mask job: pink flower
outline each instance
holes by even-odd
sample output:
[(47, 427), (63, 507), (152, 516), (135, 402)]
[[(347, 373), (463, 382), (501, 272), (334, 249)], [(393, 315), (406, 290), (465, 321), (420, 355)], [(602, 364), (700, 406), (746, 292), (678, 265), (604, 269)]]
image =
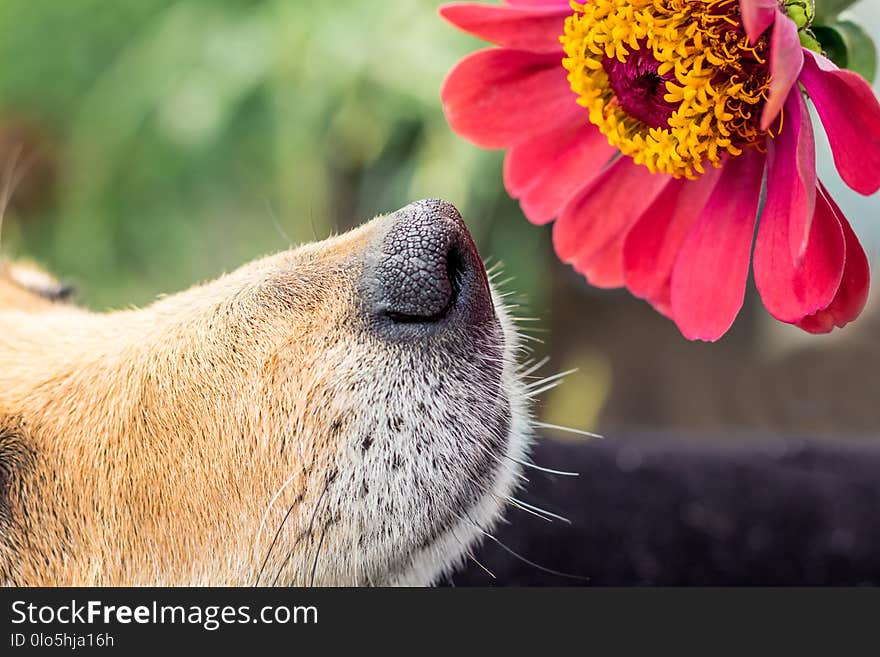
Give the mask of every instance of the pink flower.
[[(798, 27), (775, 0), (630, 0), (592, 0), (582, 6), (562, 0), (507, 0), (507, 4), (453, 3), (440, 8), (441, 15), (462, 30), (498, 45), (464, 57), (449, 74), (440, 93), (448, 120), (455, 132), (481, 147), (507, 149), (503, 182), (532, 223), (554, 222), (553, 239), (557, 255), (598, 287), (625, 287), (671, 318), (688, 339), (717, 340), (730, 328), (743, 303), (750, 262), (763, 303), (773, 317), (819, 334), (853, 321), (865, 306), (869, 285), (868, 260), (848, 222), (816, 175), (813, 131), (801, 86), (815, 107), (829, 139), (840, 176), (853, 190), (868, 195), (880, 190), (880, 105), (866, 81), (800, 44)], [(767, 195), (758, 225), (762, 187)]]

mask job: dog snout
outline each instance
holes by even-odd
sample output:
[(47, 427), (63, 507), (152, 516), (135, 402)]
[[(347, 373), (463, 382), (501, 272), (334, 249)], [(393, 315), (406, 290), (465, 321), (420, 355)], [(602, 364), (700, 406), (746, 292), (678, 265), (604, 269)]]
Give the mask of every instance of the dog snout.
[(407, 326), (435, 326), (445, 322), (481, 322), (494, 315), (486, 274), (475, 245), (457, 209), (450, 203), (436, 199), (413, 202), (388, 216), (386, 232), (369, 255), (365, 275), (365, 294), (371, 316), (384, 324), (386, 329), (394, 333), (408, 334)]

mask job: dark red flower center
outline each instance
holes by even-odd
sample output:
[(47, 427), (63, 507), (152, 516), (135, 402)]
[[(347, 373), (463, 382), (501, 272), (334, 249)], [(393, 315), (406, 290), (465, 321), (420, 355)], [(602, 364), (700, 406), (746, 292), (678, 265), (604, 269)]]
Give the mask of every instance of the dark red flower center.
[(608, 77), (610, 86), (614, 93), (619, 104), (628, 115), (653, 128), (664, 128), (668, 126), (668, 121), (678, 105), (665, 101), (664, 96), (667, 92), (665, 84), (667, 80), (675, 81), (674, 73), (670, 72), (665, 77), (657, 73), (660, 65), (654, 58), (650, 50), (643, 44), (641, 48), (630, 53), (625, 64), (616, 59), (605, 57), (603, 61), (603, 67)]

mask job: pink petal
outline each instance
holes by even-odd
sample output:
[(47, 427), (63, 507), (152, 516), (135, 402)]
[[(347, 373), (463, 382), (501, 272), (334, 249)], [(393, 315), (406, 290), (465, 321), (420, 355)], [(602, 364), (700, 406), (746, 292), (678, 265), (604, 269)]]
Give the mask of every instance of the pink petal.
[(771, 39), (770, 64), (771, 77), (768, 98), (763, 111), (761, 123), (761, 130), (767, 130), (777, 118), (781, 109), (796, 83), (804, 63), (803, 48), (800, 43), (797, 26), (790, 18), (781, 12), (777, 12)]
[(570, 8), (570, 0), (503, 0), (504, 4), (512, 6), (531, 7), (564, 7), (569, 9), (569, 13), (574, 13)]
[(605, 289), (618, 288), (624, 286), (623, 258), (622, 254), (624, 240), (626, 233), (622, 232), (589, 259), (575, 264), (576, 271), (584, 276), (592, 286)]
[(523, 6), (517, 7), (470, 2), (457, 2), (441, 6), (439, 12), (442, 17), (460, 29), (479, 38), (501, 46), (538, 52), (563, 52), (559, 37), (563, 33), (565, 18), (573, 12), (567, 5), (553, 5), (546, 7)]
[(605, 169), (563, 209), (561, 215), (554, 225), (553, 236), (554, 246), (558, 255), (562, 261), (572, 265), (580, 272), (589, 271), (590, 260), (628, 230), (672, 178), (663, 174), (652, 174), (646, 167), (634, 164), (630, 157), (621, 156)]
[(755, 282), (767, 310), (779, 321), (796, 323), (828, 306), (839, 288), (846, 258), (844, 235), (839, 221), (829, 206), (824, 201), (815, 205), (815, 216), (810, 223), (809, 241), (802, 262), (797, 266), (791, 255), (789, 233), (790, 222), (783, 206), (784, 195), (778, 195), (777, 207), (771, 208), (770, 191), (756, 240), (754, 255), (754, 272)]
[(765, 157), (755, 150), (750, 150), (738, 157), (731, 158), (725, 165), (719, 182), (684, 242), (673, 270), (671, 288), (671, 299), (674, 319), (685, 338), (716, 341), (729, 329), (742, 306), (749, 266), (749, 259), (760, 195)]
[(779, 11), (779, 4), (777, 0), (740, 0), (740, 8), (742, 20), (750, 42), (755, 43), (760, 36), (767, 30), (774, 21)]
[(669, 319), (673, 319), (672, 314), (671, 301), (667, 295), (663, 297), (659, 297), (647, 300), (652, 307), (658, 312)]
[(627, 234), (624, 246), (623, 259), (626, 286), (634, 295), (667, 307), (670, 299), (670, 282), (672, 270), (682, 244), (690, 228), (705, 206), (721, 175), (721, 170), (711, 167), (698, 180), (692, 181), (683, 179), (671, 181), (659, 195)]
[(782, 132), (774, 139), (768, 140), (767, 199), (763, 213), (763, 222), (787, 221), (786, 233), (793, 263), (798, 265), (804, 256), (810, 232), (810, 224), (814, 215), (817, 184), (815, 146), (811, 120), (803, 96), (798, 92), (789, 95), (785, 105), (785, 117)]
[(807, 55), (800, 78), (816, 108), (829, 139), (837, 169), (844, 181), (853, 189), (861, 194), (870, 195), (880, 190), (880, 105), (872, 89), (862, 77), (853, 72), (839, 69), (825, 57), (810, 51), (805, 51)]
[(599, 131), (582, 116), (574, 122), (541, 134), (511, 148), (505, 159), (504, 176), (506, 188), (512, 197), (520, 199), (522, 210), (532, 223), (543, 224), (555, 218), (572, 195), (589, 184), (608, 162), (616, 151)]
[(558, 54), (541, 54), (503, 48), (490, 48), (475, 52), (462, 59), (449, 73), (441, 89), (441, 97), (448, 122), (455, 132), (479, 146), (487, 148), (502, 148), (523, 140), (533, 134), (546, 131), (554, 126), (569, 122), (576, 116), (585, 114), (585, 110), (576, 104), (574, 96), (571, 92)]
[(858, 317), (867, 302), (870, 284), (870, 275), (868, 261), (860, 243), (847, 220), (825, 188), (820, 184), (820, 193), (817, 199), (817, 207), (826, 206), (839, 221), (845, 240), (846, 260), (840, 285), (834, 298), (828, 307), (804, 319), (796, 324), (802, 329), (811, 333), (829, 333), (835, 326), (841, 328)]

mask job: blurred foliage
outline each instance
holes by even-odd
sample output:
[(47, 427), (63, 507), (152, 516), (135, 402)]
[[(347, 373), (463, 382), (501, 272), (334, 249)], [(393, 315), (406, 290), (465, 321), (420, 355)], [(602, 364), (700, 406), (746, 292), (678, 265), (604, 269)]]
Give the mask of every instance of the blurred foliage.
[[(461, 208), (483, 251), (504, 262), (518, 289), (541, 305), (543, 282), (535, 244), (547, 236), (527, 223), (499, 185), (500, 154), (472, 148), (448, 130), (437, 94), (446, 71), (477, 42), (442, 24), (431, 0), (317, 2), (223, 0), (203, 1), (137, 0), (56, 2), (0, 1), (0, 130), (39, 135), (36, 144), (25, 144), (20, 150), (54, 157), (54, 183), (42, 203), (22, 209), (14, 205), (4, 228), (3, 249), (40, 258), (61, 275), (80, 284), (84, 302), (99, 308), (144, 303), (160, 292), (172, 291), (293, 243), (322, 238), (420, 197), (443, 196)], [(10, 143), (1, 155), (8, 161), (18, 154)]]
[(832, 19), (842, 12), (846, 10), (853, 5), (857, 4), (861, 0), (815, 0), (815, 13), (818, 20), (823, 21)]
[(855, 71), (871, 82), (875, 79), (877, 64), (877, 55), (875, 43), (863, 26), (848, 20), (836, 20), (826, 24), (814, 26), (813, 31), (826, 55), (840, 67)]

